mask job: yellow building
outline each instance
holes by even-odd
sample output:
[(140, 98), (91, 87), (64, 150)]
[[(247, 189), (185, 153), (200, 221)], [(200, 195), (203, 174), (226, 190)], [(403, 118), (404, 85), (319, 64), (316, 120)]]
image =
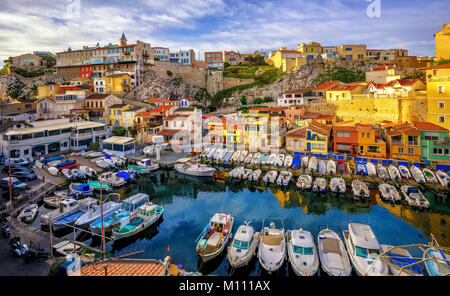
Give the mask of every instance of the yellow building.
[(391, 124), (383, 126), (385, 130), (385, 134), (388, 158), (400, 159), (419, 162), (421, 159), (421, 134), (419, 130), (414, 126), (410, 125), (406, 123), (401, 123), (397, 124)]
[(125, 73), (121, 73), (117, 74), (112, 74), (105, 77), (105, 85), (106, 93), (117, 94), (131, 91), (132, 85), (131, 81), (131, 77), (129, 74)]
[(356, 125), (358, 149), (358, 155), (363, 156), (369, 157), (384, 158), (386, 157), (386, 144), (380, 135), (378, 135), (374, 129), (369, 125), (361, 124)]
[(286, 135), (286, 149), (287, 151), (292, 153), (297, 152), (305, 152), (307, 147), (306, 142), (306, 128), (298, 128), (291, 131), (289, 131)]
[(331, 90), (326, 91), (326, 100), (329, 101), (334, 101), (351, 100), (353, 94), (362, 94), (363, 86), (355, 84), (346, 84), (344, 85), (337, 85), (330, 89)]
[(123, 112), (129, 109), (133, 106), (126, 104), (115, 104), (107, 108), (107, 117), (108, 121), (111, 126), (119, 126), (123, 127)]
[(448, 24), (444, 24), (442, 30), (434, 35), (435, 36), (436, 50), (436, 60), (449, 60), (450, 58), (450, 23)]
[(450, 64), (443, 65), (440, 65), (423, 68), (421, 69), (426, 70), (427, 84), (428, 110), (427, 121), (441, 126), (447, 129), (450, 129)]
[(56, 84), (47, 84), (45, 85), (39, 85), (38, 87), (37, 98), (41, 98), (55, 95), (60, 94), (60, 86)]
[(122, 114), (123, 128), (124, 126), (127, 130), (128, 133), (128, 127), (133, 127), (136, 116), (136, 114), (140, 113), (145, 111), (145, 108), (141, 107), (131, 107), (131, 108), (124, 110), (123, 110)]
[(366, 45), (341, 45), (336, 48), (340, 57), (346, 60), (355, 60), (359, 61), (366, 60)]
[(328, 126), (315, 121), (312, 121), (306, 129), (306, 150), (312, 153), (316, 153), (327, 154), (329, 145), (329, 139), (331, 131), (331, 127)]
[(309, 44), (302, 43), (302, 44), (297, 47), (297, 51), (298, 51), (304, 54), (307, 58), (311, 59), (312, 58), (316, 58), (322, 54), (323, 53), (323, 49), (320, 43), (314, 42), (309, 42)]
[(295, 50), (287, 50), (283, 49), (277, 51), (270, 57), (265, 61), (269, 64), (272, 65), (278, 69), (280, 69), (284, 72), (289, 72), (307, 63), (306, 57), (304, 57), (302, 53)]

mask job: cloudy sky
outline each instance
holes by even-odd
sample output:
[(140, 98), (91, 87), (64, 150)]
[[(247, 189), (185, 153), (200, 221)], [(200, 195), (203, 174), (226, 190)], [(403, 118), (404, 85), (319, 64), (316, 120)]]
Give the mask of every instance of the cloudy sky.
[[(129, 42), (140, 40), (150, 42), (152, 46), (164, 46), (175, 50), (193, 48), (197, 53), (211, 50), (238, 50), (242, 52), (277, 49), (283, 46), (294, 48), (301, 42), (316, 41), (326, 45), (353, 44), (367, 44), (368, 48), (409, 48), (410, 55), (435, 56), (434, 39), (433, 34), (441, 30), (443, 24), (449, 22), (450, 6), (447, 1), (435, 0), (255, 0), (248, 1), (228, 0), (136, 0), (130, 1), (108, 0), (0, 0), (2, 7), (0, 11), (0, 61), (8, 57), (36, 50), (46, 50), (57, 52), (69, 48), (76, 49), (86, 45), (117, 43), (123, 30)], [(380, 17), (368, 18), (366, 10), (371, 1), (381, 1)]]

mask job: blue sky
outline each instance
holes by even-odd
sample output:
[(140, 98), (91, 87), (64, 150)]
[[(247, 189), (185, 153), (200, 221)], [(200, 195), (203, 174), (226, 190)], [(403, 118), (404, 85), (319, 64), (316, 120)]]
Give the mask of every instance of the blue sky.
[[(242, 52), (277, 49), (283, 46), (294, 48), (301, 42), (316, 41), (326, 45), (353, 44), (367, 44), (368, 48), (409, 48), (410, 55), (435, 56), (434, 38), (433, 34), (441, 30), (443, 24), (449, 22), (450, 6), (447, 1), (425, 0), (381, 0), (381, 18), (369, 18), (366, 13), (366, 7), (372, 3), (367, 0), (256, 0), (248, 1), (226, 0), (138, 0), (128, 1), (110, 0), (1, 0), (2, 6), (0, 13), (0, 57), (1, 61), (10, 56), (37, 50), (61, 51), (70, 47), (74, 49), (87, 45), (117, 43), (123, 30), (131, 43), (140, 40), (150, 42), (152, 46), (164, 46), (175, 50), (192, 48), (203, 57), (204, 51), (227, 50), (238, 50)], [(80, 16), (66, 13), (69, 5), (76, 1), (80, 1)]]

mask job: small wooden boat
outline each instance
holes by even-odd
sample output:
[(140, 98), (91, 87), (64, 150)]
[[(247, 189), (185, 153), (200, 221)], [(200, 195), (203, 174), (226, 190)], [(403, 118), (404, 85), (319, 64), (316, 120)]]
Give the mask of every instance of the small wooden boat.
[(358, 161), (356, 164), (356, 173), (362, 175), (368, 175), (368, 171), (367, 167), (365, 163), (361, 161)]
[(290, 155), (286, 155), (284, 162), (284, 167), (289, 168), (292, 166), (293, 161), (293, 157)]
[(225, 164), (229, 163), (231, 158), (234, 154), (234, 150), (227, 150), (227, 152), (223, 158), (222, 159), (223, 163)]
[(424, 169), (423, 170), (423, 174), (425, 178), (428, 183), (432, 183), (433, 184), (437, 182), (437, 178), (436, 177), (432, 171), (426, 168)]
[(178, 163), (174, 165), (174, 169), (178, 172), (182, 174), (194, 176), (199, 177), (212, 177), (214, 174), (216, 170), (215, 168), (199, 163), (201, 162), (197, 159), (188, 159), (188, 160), (182, 163)]
[(345, 180), (339, 177), (333, 177), (330, 181), (329, 187), (330, 185), (330, 190), (335, 193), (345, 193), (346, 191), (346, 185)]
[(37, 204), (31, 204), (27, 206), (20, 212), (20, 213), (17, 218), (17, 220), (27, 223), (31, 223), (35, 218), (38, 212), (39, 212), (39, 208)]
[(347, 252), (346, 252), (344, 244), (341, 239), (337, 233), (329, 229), (324, 229), (319, 232), (318, 237), (318, 251), (322, 269), (330, 276), (350, 276), (352, 269)]
[(261, 153), (258, 152), (254, 154), (252, 160), (251, 159), (251, 164), (255, 165), (259, 165), (260, 163)]
[(245, 151), (241, 151), (241, 152), (237, 161), (237, 162), (241, 163), (244, 162), (248, 154), (248, 151), (244, 150)]
[(245, 224), (240, 226), (237, 231), (228, 247), (226, 257), (230, 264), (234, 268), (239, 268), (248, 265), (256, 253), (258, 246), (260, 238), (260, 232), (255, 232), (253, 227), (249, 225), (246, 221)]
[(259, 169), (258, 169), (254, 171), (253, 171), (248, 178), (249, 181), (254, 182), (258, 181), (262, 173), (263, 172)]
[(412, 166), (410, 169), (411, 174), (415, 181), (420, 184), (425, 184), (425, 177), (421, 170), (417, 167), (416, 166)]
[(264, 153), (261, 157), (260, 159), (260, 163), (261, 165), (265, 165), (266, 164), (269, 157), (269, 154), (268, 153)]
[(58, 176), (59, 174), (59, 169), (55, 167), (50, 167), (47, 169), (50, 174), (54, 176)]
[(313, 276), (317, 273), (319, 266), (319, 259), (317, 250), (314, 241), (313, 237), (311, 233), (301, 228), (297, 230), (289, 230), (287, 233), (287, 250), (289, 261), (294, 272), (298, 276)]
[(388, 171), (382, 164), (378, 164), (377, 166), (377, 170), (379, 178), (383, 180), (388, 180), (390, 177)]
[(401, 180), (401, 175), (399, 170), (393, 165), (389, 165), (388, 170), (390, 177), (393, 181), (397, 181)]
[(401, 165), (397, 168), (399, 168), (400, 175), (404, 178), (408, 179), (411, 178), (411, 175), (407, 167), (402, 165)]
[(439, 169), (436, 173), (436, 176), (439, 181), (443, 187), (448, 188), (449, 188), (450, 182), (450, 176), (442, 171), (440, 170)]
[(321, 160), (318, 164), (318, 171), (321, 175), (325, 175), (327, 171), (327, 166), (325, 161), (323, 160)]
[(332, 175), (334, 175), (336, 172), (336, 164), (331, 158), (329, 161), (328, 159), (327, 166), (327, 174)]
[(56, 196), (45, 197), (43, 200), (45, 205), (46, 205), (53, 208), (58, 208), (61, 201), (68, 198), (66, 197), (62, 197), (58, 196), (54, 195)]
[(310, 171), (311, 172), (317, 172), (318, 169), (318, 165), (316, 157), (315, 158), (314, 156), (309, 159), (308, 168)]
[(274, 165), (277, 157), (277, 154), (273, 153), (269, 155), (268, 159), (266, 164), (269, 165)]
[(300, 176), (299, 177), (296, 184), (299, 189), (303, 190), (307, 189), (307, 190), (311, 188), (312, 186), (313, 180), (311, 176), (305, 174)]
[(304, 170), (305, 169), (308, 167), (309, 160), (308, 156), (305, 156), (301, 158), (301, 166)]
[(396, 202), (401, 200), (401, 197), (399, 193), (395, 187), (389, 184), (385, 183), (379, 185), (380, 195), (383, 200), (392, 202)]
[(401, 187), (401, 191), (403, 195), (405, 200), (410, 206), (419, 208), (420, 209), (425, 208), (429, 208), (429, 202), (418, 188), (412, 186), (404, 185)]
[(222, 150), (218, 155), (216, 161), (222, 161), (223, 157), (224, 158), (228, 151), (227, 149), (222, 149)]
[[(56, 230), (72, 225), (76, 222), (76, 220), (82, 216), (86, 213), (94, 210), (99, 201), (96, 199), (88, 197), (77, 201), (78, 205), (74, 206), (68, 211), (53, 217), (53, 229)], [(63, 203), (70, 203), (70, 200), (60, 202)]]
[(347, 163), (347, 169), (351, 174), (356, 173), (356, 165), (354, 161), (353, 160), (349, 160)]
[(313, 191), (319, 193), (324, 193), (326, 191), (327, 183), (325, 179), (323, 178), (317, 178), (314, 180), (313, 187)]
[(216, 213), (210, 220), (196, 241), (196, 251), (199, 256), (204, 263), (211, 260), (218, 256), (225, 248), (232, 235), (232, 231), (234, 222), (234, 217), (228, 214), (222, 213)]
[(290, 181), (292, 177), (292, 173), (287, 171), (281, 171), (277, 179), (277, 185), (282, 186), (288, 186)]
[(265, 182), (267, 184), (275, 183), (277, 178), (278, 172), (274, 170), (270, 171), (263, 177), (263, 182)]
[(433, 276), (439, 276), (450, 275), (450, 254), (444, 253), (442, 249), (429, 248), (424, 251), (423, 257), (423, 261), (430, 258), (434, 258), (433, 259), (426, 261), (424, 265), (428, 275)]
[(368, 176), (375, 177), (377, 175), (377, 171), (373, 163), (369, 162), (366, 164), (367, 172)]
[(102, 208), (101, 206), (100, 208), (100, 204), (94, 206), (91, 211), (87, 211), (75, 221), (75, 226), (83, 228), (87, 228), (92, 223), (97, 220), (101, 218), (101, 216), (102, 212), (104, 217), (118, 210), (120, 210), (121, 206), (121, 204), (120, 200), (116, 200), (118, 201), (111, 201), (103, 202)]
[(389, 245), (381, 244), (381, 249), (384, 254), (385, 252), (384, 258), (390, 263), (388, 267), (391, 273), (395, 276), (423, 276), (423, 273), (419, 263), (422, 260), (414, 259), (408, 250), (404, 248), (396, 247)]
[(245, 158), (244, 162), (243, 160), (244, 164), (250, 164), (252, 159), (253, 159), (253, 154), (251, 153), (249, 153)]
[(366, 199), (366, 198), (370, 198), (370, 192), (366, 183), (362, 181), (358, 180), (354, 180), (353, 182), (352, 180), (352, 191), (355, 198)]
[(280, 167), (283, 166), (284, 162), (285, 156), (284, 154), (279, 154), (276, 159), (275, 164), (276, 167)]

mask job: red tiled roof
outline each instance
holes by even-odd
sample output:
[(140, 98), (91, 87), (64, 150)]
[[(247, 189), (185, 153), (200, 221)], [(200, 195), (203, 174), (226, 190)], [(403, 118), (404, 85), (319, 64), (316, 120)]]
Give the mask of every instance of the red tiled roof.
[(166, 98), (147, 98), (143, 100), (145, 100), (145, 101), (157, 103), (172, 103), (172, 101)]
[(353, 125), (351, 126), (334, 126), (334, 131), (355, 131), (355, 132), (357, 131), (357, 127)]
[(324, 135), (328, 136), (329, 135), (331, 131), (331, 127), (328, 126), (324, 124), (319, 123), (319, 122), (314, 121), (309, 124), (308, 129), (312, 130), (313, 131), (321, 134)]
[(319, 85), (315, 88), (312, 90), (322, 90), (327, 89), (333, 86), (338, 83), (342, 83), (341, 82), (337, 80), (335, 81), (327, 81)]
[(172, 108), (173, 107), (177, 107), (174, 105), (161, 105), (157, 107), (150, 111), (153, 113), (158, 112), (164, 112)]
[(196, 99), (188, 97), (183, 98), (188, 101), (198, 101)]
[(279, 52), (284, 53), (297, 53), (301, 54), (301, 52), (294, 50), (279, 50)]
[(438, 125), (428, 122), (413, 122), (413, 123), (419, 130), (428, 131), (444, 131), (448, 132), (449, 130), (442, 127)]
[(136, 116), (149, 117), (151, 116), (151, 112), (140, 112), (136, 114)]
[(316, 118), (319, 119), (328, 120), (332, 120), (336, 118), (336, 115), (327, 115), (321, 114)]
[(165, 129), (157, 133), (157, 135), (170, 136), (176, 135), (177, 133), (182, 132), (179, 134), (183, 133), (187, 133), (188, 132), (180, 129)]
[(284, 136), (288, 137), (305, 137), (306, 135), (306, 128), (299, 128), (301, 129), (296, 129), (289, 132)]
[(190, 116), (187, 115), (169, 115), (165, 117), (164, 120), (167, 121), (171, 120), (184, 118), (185, 119)]
[(426, 67), (420, 68), (418, 69), (423, 70), (435, 69), (444, 68), (450, 68), (450, 64), (441, 64), (443, 65), (438, 65)]
[(360, 86), (358, 85), (353, 85), (345, 84), (343, 85), (337, 85), (331, 88), (331, 91), (352, 91), (358, 87)]
[(396, 69), (395, 67), (388, 65), (383, 65), (376, 67), (369, 71), (377, 71), (391, 69)]
[(308, 111), (304, 113), (301, 117), (303, 119), (317, 119), (320, 115), (319, 113), (311, 112)]

